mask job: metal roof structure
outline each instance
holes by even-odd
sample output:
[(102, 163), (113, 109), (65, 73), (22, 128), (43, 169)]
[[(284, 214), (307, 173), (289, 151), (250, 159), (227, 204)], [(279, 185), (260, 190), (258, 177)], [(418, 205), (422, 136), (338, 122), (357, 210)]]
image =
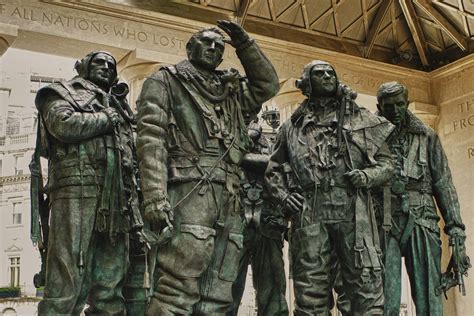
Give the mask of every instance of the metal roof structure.
[(217, 19), (231, 19), (240, 23), (250, 32), (293, 42), (300, 43), (329, 50), (398, 65), (410, 68), (429, 71), (440, 67), (474, 52), (474, 0), (109, 0), (109, 2), (131, 6), (141, 9), (164, 13), (214, 24)]

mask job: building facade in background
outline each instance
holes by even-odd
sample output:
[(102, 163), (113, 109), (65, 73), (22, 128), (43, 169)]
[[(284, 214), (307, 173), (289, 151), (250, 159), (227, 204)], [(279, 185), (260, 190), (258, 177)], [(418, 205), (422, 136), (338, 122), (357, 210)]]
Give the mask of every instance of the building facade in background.
[[(26, 51), (12, 49), (0, 58), (0, 315), (35, 315), (37, 303), (43, 291), (35, 289), (32, 276), (40, 270), (41, 260), (38, 250), (32, 243), (30, 239), (30, 177), (29, 164), (36, 142), (36, 133), (38, 118), (34, 102), (35, 95), (39, 88), (63, 78), (72, 76), (73, 59), (37, 54)], [(8, 289), (13, 292), (17, 291), (17, 297), (5, 299), (1, 295)], [(47, 163), (45, 159), (42, 163), (43, 174), (47, 174)]]

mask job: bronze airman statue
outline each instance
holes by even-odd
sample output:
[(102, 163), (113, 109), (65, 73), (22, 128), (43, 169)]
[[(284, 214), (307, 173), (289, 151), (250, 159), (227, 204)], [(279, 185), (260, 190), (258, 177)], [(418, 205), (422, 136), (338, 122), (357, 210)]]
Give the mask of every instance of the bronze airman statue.
[(329, 299), (333, 282), (330, 277), (335, 255), (339, 264), (345, 292), (350, 302), (351, 315), (383, 315), (382, 263), (374, 212), (371, 201), (371, 190), (390, 179), (393, 169), (391, 156), (385, 141), (392, 130), (392, 125), (387, 121), (358, 106), (353, 99), (355, 95), (338, 81), (335, 70), (329, 63), (317, 60), (305, 65), (301, 79), (296, 84), (307, 98), (281, 127), (274, 148), (266, 173), (267, 184), (272, 196), (288, 213), (291, 221), (290, 236), (290, 263), (295, 295), (295, 315), (329, 315)]
[[(48, 221), (41, 215), (43, 225), (50, 225), (47, 246), (47, 252), (44, 296), (38, 307), (38, 315), (80, 315), (87, 301), (86, 314), (123, 315), (125, 310), (122, 288), (127, 269), (129, 232), (136, 232), (143, 226), (138, 208), (133, 163), (134, 146), (131, 127), (135, 119), (123, 95), (118, 94), (116, 62), (113, 56), (106, 52), (98, 51), (91, 53), (76, 63), (77, 76), (70, 80), (54, 83), (39, 90), (35, 100), (40, 119), (38, 144), (32, 164), (38, 162), (39, 155), (49, 159), (47, 193), (49, 197), (50, 212)], [(33, 200), (43, 194), (41, 189), (32, 186)], [(32, 236), (37, 242), (39, 230), (33, 220)], [(32, 180), (39, 174), (32, 172)], [(39, 203), (32, 202), (33, 207)]]
[[(443, 315), (443, 309), (440, 294), (460, 282), (470, 266), (465, 247), (465, 228), (460, 215), (460, 207), (446, 156), (436, 133), (408, 110), (409, 101), (407, 88), (398, 82), (387, 82), (380, 86), (377, 93), (379, 115), (383, 116), (397, 126), (388, 139), (388, 144), (395, 159), (395, 173), (390, 183), (391, 195), (390, 199), (384, 199), (382, 193), (379, 198), (389, 205), (392, 227), (387, 237), (385, 253), (385, 315), (398, 316), (400, 311), (401, 285), (401, 259), (405, 257), (405, 263), (410, 281), (412, 297), (415, 303), (417, 315)], [(438, 213), (436, 207), (437, 206), (445, 222), (444, 231), (449, 237), (453, 252), (448, 274), (441, 275), (441, 245)]]
[(234, 69), (216, 70), (223, 57), (225, 43), (223, 33), (215, 26), (196, 32), (186, 44), (188, 59), (175, 65), (162, 68), (145, 81), (138, 103), (138, 155), (145, 209), (145, 217), (160, 238), (154, 274), (154, 292), (147, 311), (147, 315), (224, 315), (232, 306), (232, 284), (236, 277), (243, 241), (243, 219), (241, 215), (239, 191), (241, 172), (239, 165), (250, 144), (243, 118), (254, 117), (260, 111), (262, 103), (276, 94), (279, 88), (278, 78), (273, 67), (254, 41), (237, 23), (219, 20), (218, 25), (228, 36), (245, 70), (246, 76), (242, 76)]

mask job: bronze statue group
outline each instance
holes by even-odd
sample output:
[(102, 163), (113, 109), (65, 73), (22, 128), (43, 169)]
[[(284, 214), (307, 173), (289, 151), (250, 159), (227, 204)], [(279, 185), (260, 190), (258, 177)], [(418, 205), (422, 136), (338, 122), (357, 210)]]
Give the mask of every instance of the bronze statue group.
[[(43, 299), (38, 305), (38, 315), (78, 315), (85, 309), (85, 315), (237, 315), (244, 290), (248, 268), (251, 264), (258, 315), (289, 315), (285, 297), (286, 281), (283, 259), (283, 240), (289, 241), (290, 276), (294, 287), (294, 315), (328, 315), (335, 304), (332, 292), (338, 293), (337, 306), (343, 315), (400, 315), (401, 264), (404, 257), (417, 315), (442, 315), (442, 293), (462, 282), (470, 265), (464, 244), (466, 235), (447, 160), (437, 135), (409, 111), (408, 88), (397, 82), (383, 83), (377, 91), (377, 115), (356, 104), (356, 93), (339, 81), (335, 69), (327, 62), (316, 60), (306, 65), (296, 85), (306, 98), (280, 128), (274, 142), (267, 140), (257, 119), (263, 103), (277, 94), (280, 85), (275, 69), (253, 39), (236, 22), (218, 21), (217, 26), (197, 31), (186, 44), (187, 60), (160, 69), (144, 81), (135, 115), (126, 101), (127, 84), (118, 83), (116, 59), (107, 52), (94, 51), (76, 63), (77, 77), (42, 88), (35, 98), (40, 120), (36, 150), (32, 160), (32, 238), (42, 253), (42, 270), (35, 278), (35, 285), (45, 285)], [(446, 272), (441, 273), (441, 245), (438, 213), (443, 217), (453, 256)], [(226, 42), (232, 44), (246, 74), (233, 69), (219, 70)], [(47, 185), (43, 185), (39, 157), (48, 158)]]

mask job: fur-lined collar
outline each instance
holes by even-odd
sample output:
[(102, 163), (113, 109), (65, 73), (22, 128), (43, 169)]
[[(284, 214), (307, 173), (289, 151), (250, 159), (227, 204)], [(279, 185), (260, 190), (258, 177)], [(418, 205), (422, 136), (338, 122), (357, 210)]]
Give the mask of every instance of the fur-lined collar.
[[(297, 123), (306, 113), (311, 112), (312, 112), (311, 108), (311, 104), (309, 101), (309, 99), (305, 99), (293, 113), (291, 116), (291, 121), (293, 125), (297, 124)], [(351, 112), (356, 113), (360, 112), (361, 108), (354, 102), (353, 101), (346, 105), (345, 114), (351, 114)], [(338, 106), (339, 108), (340, 102), (336, 99), (335, 98), (332, 102), (332, 106), (336, 107), (335, 111), (339, 111)]]
[[(408, 133), (417, 134), (425, 134), (427, 133), (427, 129), (426, 125), (409, 110), (407, 110), (406, 115), (406, 120), (404, 126), (404, 127)], [(383, 115), (378, 111), (377, 110), (376, 114), (383, 117)]]
[(411, 112), (412, 111), (407, 110), (407, 114), (406, 120), (407, 118), (406, 126), (407, 132), (415, 134), (426, 134), (427, 130), (427, 129), (424, 123)]

